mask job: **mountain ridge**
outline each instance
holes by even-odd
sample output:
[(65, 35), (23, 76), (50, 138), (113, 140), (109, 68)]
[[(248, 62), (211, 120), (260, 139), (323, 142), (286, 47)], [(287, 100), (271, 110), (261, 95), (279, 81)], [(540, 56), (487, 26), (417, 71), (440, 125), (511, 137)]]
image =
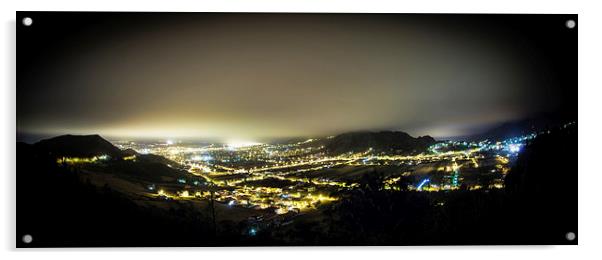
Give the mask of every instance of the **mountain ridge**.
[(424, 136), (414, 137), (405, 132), (399, 131), (379, 131), (377, 132), (363, 131), (361, 132), (352, 132), (340, 134), (330, 139), (326, 145), (327, 152), (331, 154), (338, 154), (350, 152), (364, 152), (371, 148), (373, 150), (378, 152), (417, 153), (424, 152), (428, 147), (437, 142), (434, 138), (428, 135)]
[(122, 157), (125, 153), (108, 141), (97, 134), (89, 135), (72, 135), (68, 134), (42, 140), (32, 145), (36, 150), (42, 151), (57, 157), (63, 156), (76, 157), (90, 157), (102, 155), (108, 155), (114, 158)]

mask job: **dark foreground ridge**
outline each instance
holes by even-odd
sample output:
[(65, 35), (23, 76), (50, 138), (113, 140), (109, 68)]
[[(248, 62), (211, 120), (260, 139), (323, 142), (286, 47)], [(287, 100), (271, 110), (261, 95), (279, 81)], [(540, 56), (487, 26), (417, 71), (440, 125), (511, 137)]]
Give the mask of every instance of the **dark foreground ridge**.
[[(157, 155), (141, 155), (131, 151), (122, 151), (98, 135), (77, 136), (66, 135), (41, 141), (35, 144), (17, 143), (17, 198), (18, 202), (17, 247), (74, 247), (109, 246), (173, 246), (214, 245), (212, 228), (206, 216), (196, 215), (189, 205), (176, 203), (169, 209), (141, 203), (141, 197), (131, 195), (144, 188), (147, 184), (166, 180), (171, 182), (188, 175), (185, 171), (178, 169), (176, 163)], [(91, 168), (86, 169), (56, 161), (63, 157), (96, 157), (109, 154), (110, 157)], [(114, 188), (129, 183), (137, 183), (137, 186), (127, 186), (133, 193), (125, 193)], [(21, 239), (22, 233), (34, 236), (35, 242), (25, 245)], [(122, 156), (136, 155), (136, 160), (125, 160)]]

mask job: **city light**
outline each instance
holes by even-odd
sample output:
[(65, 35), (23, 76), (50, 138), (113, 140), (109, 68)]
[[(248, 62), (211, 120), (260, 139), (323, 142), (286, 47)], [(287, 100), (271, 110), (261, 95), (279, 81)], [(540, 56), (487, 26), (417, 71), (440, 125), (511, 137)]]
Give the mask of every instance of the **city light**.
[[(336, 172), (349, 167), (400, 167), (401, 171), (386, 178), (382, 183), (384, 190), (397, 191), (405, 190), (421, 192), (433, 192), (459, 189), (461, 181), (470, 190), (503, 188), (503, 179), (515, 157), (507, 155), (508, 151), (515, 155), (527, 141), (536, 136), (532, 134), (494, 142), (486, 140), (478, 142), (464, 142), (449, 141), (435, 143), (422, 153), (414, 154), (375, 153), (373, 148), (358, 152), (330, 155), (324, 152), (325, 148), (318, 138), (283, 144), (263, 144), (251, 141), (230, 140), (226, 145), (200, 145), (196, 143), (156, 143), (124, 142), (117, 145), (122, 149), (130, 149), (162, 156), (174, 162), (168, 164), (171, 168), (184, 170), (190, 177), (178, 177), (170, 183), (172, 195), (161, 189), (157, 193), (159, 197), (172, 200), (207, 200), (212, 199), (229, 207), (244, 207), (258, 209), (273, 209), (273, 213), (277, 215), (317, 209), (320, 205), (337, 201), (339, 198), (327, 195), (334, 191), (352, 190), (360, 186), (358, 181), (320, 173), (327, 170)], [(492, 175), (494, 179), (492, 184), (486, 185), (476, 182), (467, 181), (463, 171), (477, 171)], [(403, 177), (411, 177), (421, 169), (430, 169), (416, 187), (401, 181)], [(65, 158), (60, 160), (67, 162), (96, 162), (104, 156), (94, 158)], [(285, 182), (290, 184), (283, 187), (269, 187), (279, 182)], [(212, 194), (207, 190), (208, 186), (218, 189)], [(441, 178), (431, 178), (440, 173)], [(139, 158), (132, 156), (131, 160)]]
[(519, 144), (509, 144), (508, 146), (508, 150), (512, 153), (518, 153), (520, 151), (521, 147), (521, 145)]
[(261, 143), (249, 141), (233, 140), (229, 140), (226, 145), (230, 148), (232, 149), (236, 149), (246, 147), (261, 145)]
[(425, 179), (417, 186), (417, 190), (421, 190), (422, 188), (426, 183), (430, 181), (430, 179), (426, 178), (428, 179)]

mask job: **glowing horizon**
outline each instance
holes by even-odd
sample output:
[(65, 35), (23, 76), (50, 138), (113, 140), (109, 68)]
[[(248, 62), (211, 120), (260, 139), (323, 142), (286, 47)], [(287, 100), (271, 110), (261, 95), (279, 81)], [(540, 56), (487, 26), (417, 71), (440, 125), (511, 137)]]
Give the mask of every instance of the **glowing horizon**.
[[(541, 32), (540, 28), (521, 27), (521, 32), (505, 22), (482, 20), (475, 16), (458, 18), (450, 15), (424, 24), (414, 16), (293, 14), (190, 14), (185, 23), (173, 17), (165, 17), (156, 23), (137, 20), (101, 31), (64, 28), (63, 37), (56, 37), (59, 42), (44, 47), (55, 60), (33, 55), (19, 58), (29, 63), (20, 72), (17, 99), (17, 132), (25, 134), (57, 135), (66, 134), (94, 134), (122, 138), (183, 138), (259, 140), (273, 138), (328, 136), (347, 132), (389, 130), (406, 132), (414, 136), (430, 135), (437, 138), (475, 134), (485, 126), (523, 118), (545, 112), (574, 111), (572, 91), (564, 85), (564, 73), (556, 73), (564, 64), (548, 62), (549, 67), (535, 66), (539, 54), (552, 59), (559, 52), (535, 48), (544, 42), (557, 40), (557, 34), (544, 35), (539, 41), (523, 41), (525, 37)], [(93, 26), (107, 21), (96, 22), (69, 26)], [(77, 56), (64, 50), (78, 49)], [(51, 28), (53, 21), (44, 21)]]

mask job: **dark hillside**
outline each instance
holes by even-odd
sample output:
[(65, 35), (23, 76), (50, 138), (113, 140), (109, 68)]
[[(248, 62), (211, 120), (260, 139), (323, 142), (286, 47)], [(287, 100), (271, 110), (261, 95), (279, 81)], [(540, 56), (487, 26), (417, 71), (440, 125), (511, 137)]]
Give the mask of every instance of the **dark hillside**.
[(431, 145), (437, 141), (429, 136), (424, 136), (415, 138), (404, 132), (394, 131), (383, 131), (381, 132), (357, 132), (338, 135), (329, 140), (326, 146), (328, 153), (333, 154), (340, 154), (350, 152), (364, 152), (371, 148), (376, 152), (384, 151), (411, 154), (423, 152)]

